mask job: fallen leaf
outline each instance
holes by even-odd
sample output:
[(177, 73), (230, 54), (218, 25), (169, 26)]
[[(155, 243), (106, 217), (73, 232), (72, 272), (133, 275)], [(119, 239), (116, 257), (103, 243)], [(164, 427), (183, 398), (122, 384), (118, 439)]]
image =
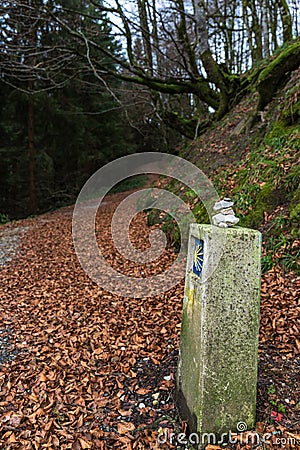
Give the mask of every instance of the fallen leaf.
[(92, 442), (89, 442), (81, 438), (78, 439), (80, 443), (82, 449), (88, 449), (92, 448), (93, 445)]
[(122, 434), (126, 434), (130, 432), (131, 431), (135, 430), (135, 427), (133, 423), (129, 422), (119, 422), (117, 426), (118, 433), (122, 435)]

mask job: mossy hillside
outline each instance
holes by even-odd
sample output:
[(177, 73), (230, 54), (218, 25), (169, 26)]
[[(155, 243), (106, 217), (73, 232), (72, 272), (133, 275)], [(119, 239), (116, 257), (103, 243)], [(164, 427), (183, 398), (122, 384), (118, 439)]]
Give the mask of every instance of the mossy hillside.
[(299, 230), (300, 209), (299, 194), (300, 168), (298, 163), (300, 152), (300, 125), (286, 127), (283, 123), (277, 122), (257, 149), (252, 149), (245, 158), (234, 165), (224, 168), (213, 175), (213, 182), (220, 196), (229, 195), (233, 198), (241, 226), (259, 229), (263, 232), (264, 250), (263, 269), (268, 270), (279, 261), (288, 269), (299, 271), (299, 253), (294, 241), (300, 237)]
[[(300, 202), (300, 187), (297, 187), (299, 188), (295, 191), (290, 204), (289, 207), (289, 216), (291, 224), (291, 235), (296, 238), (299, 237), (300, 233)], [(298, 170), (299, 172), (299, 168), (298, 166)], [(299, 178), (299, 173), (298, 176)]]
[(251, 228), (257, 228), (263, 222), (265, 213), (270, 213), (275, 207), (279, 205), (283, 196), (283, 192), (279, 190), (278, 191), (274, 190), (274, 187), (272, 183), (266, 183), (257, 194), (256, 200), (253, 206), (253, 210), (246, 216), (241, 216), (241, 225)]
[(300, 149), (300, 127), (295, 127), (290, 130), (284, 129), (284, 132), (280, 136), (277, 124), (257, 150), (252, 150), (246, 160), (241, 162), (241, 166), (237, 165), (233, 173), (231, 173), (231, 168), (223, 170), (223, 175), (216, 181), (219, 190), (221, 194), (225, 193), (228, 186), (227, 181), (230, 175), (231, 182), (233, 186), (231, 193), (236, 205), (241, 221), (241, 225), (246, 227), (259, 228), (264, 219), (264, 215), (271, 213), (278, 205), (288, 205), (292, 200), (299, 185), (300, 175), (300, 171), (297, 161), (299, 157)]
[[(210, 174), (211, 180), (220, 196), (231, 195), (235, 203), (241, 226), (258, 229), (263, 222), (266, 214), (271, 213), (277, 206), (289, 204), (294, 217), (299, 201), (300, 168), (297, 164), (300, 152), (300, 126), (286, 127), (276, 124), (258, 148), (249, 152), (242, 160), (224, 167)], [(209, 223), (209, 217), (208, 213), (193, 191), (189, 190), (180, 193), (180, 186), (173, 184), (172, 188), (174, 192), (182, 197), (192, 210), (197, 223)], [(168, 216), (161, 216), (161, 221), (167, 224), (173, 220)], [(157, 217), (154, 212), (150, 219), (153, 224)], [(288, 230), (292, 227), (290, 223)]]
[[(254, 112), (250, 108), (250, 102), (246, 98), (235, 116), (226, 116), (218, 126), (208, 132), (199, 139), (184, 147), (181, 155), (199, 166), (211, 180), (220, 196), (231, 196), (235, 202), (235, 209), (240, 219), (240, 226), (258, 229), (263, 232), (264, 248), (263, 269), (267, 270), (280, 261), (287, 270), (299, 270), (299, 245), (300, 193), (299, 189), (300, 179), (299, 157), (300, 151), (300, 69), (293, 74), (284, 87), (264, 112), (262, 121), (256, 122), (250, 133), (242, 134), (237, 138), (233, 131), (237, 124)], [(170, 190), (181, 197), (194, 213), (195, 219), (198, 223), (209, 223), (209, 217), (203, 205), (192, 190), (184, 191), (178, 183), (172, 183)], [(180, 236), (173, 219), (169, 216), (153, 214), (152, 223), (159, 219), (163, 228), (171, 238), (170, 240), (175, 246), (179, 246)], [(216, 147), (228, 148), (228, 157), (226, 162), (226, 152), (213, 152)], [(232, 134), (231, 148), (229, 143)]]
[[(234, 199), (236, 212), (240, 220), (240, 225), (247, 228), (259, 229), (263, 232), (265, 252), (263, 262), (263, 270), (269, 269), (277, 262), (281, 262), (286, 268), (298, 271), (299, 252), (293, 241), (300, 237), (299, 229), (300, 217), (300, 192), (299, 188), (300, 176), (300, 168), (298, 164), (300, 149), (300, 126), (286, 127), (280, 123), (276, 123), (264, 140), (256, 149), (249, 151), (242, 160), (219, 169), (210, 174), (210, 178), (220, 197), (229, 195)], [(194, 215), (196, 223), (210, 223), (209, 216), (204, 206), (193, 191), (189, 190), (182, 192), (180, 184), (172, 183), (172, 190), (188, 204)], [(160, 223), (169, 238), (169, 242), (178, 249), (180, 245), (180, 233), (175, 221), (171, 216), (153, 210), (149, 217), (149, 224)]]

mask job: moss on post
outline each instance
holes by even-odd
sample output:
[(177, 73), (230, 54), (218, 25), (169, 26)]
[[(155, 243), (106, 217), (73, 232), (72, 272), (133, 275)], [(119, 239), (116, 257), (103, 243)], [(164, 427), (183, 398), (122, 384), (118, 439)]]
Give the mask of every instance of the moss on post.
[[(182, 322), (180, 352), (177, 382), (177, 400), (182, 416), (188, 421), (190, 430), (198, 434), (201, 449), (207, 442), (207, 434), (213, 433), (215, 441), (209, 443), (216, 443), (223, 433), (235, 432), (240, 421), (247, 428), (253, 428), (255, 421), (259, 315), (260, 266), (261, 236), (257, 231), (241, 228), (220, 229), (210, 225), (192, 225), (191, 229)], [(197, 242), (203, 242), (203, 267), (200, 262), (195, 270), (195, 258)], [(221, 258), (216, 265), (215, 254), (222, 248)]]

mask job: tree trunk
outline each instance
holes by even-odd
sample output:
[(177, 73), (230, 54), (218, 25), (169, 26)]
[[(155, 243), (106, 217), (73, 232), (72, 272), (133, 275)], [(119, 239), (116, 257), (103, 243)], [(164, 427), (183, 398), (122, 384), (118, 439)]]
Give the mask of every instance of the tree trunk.
[[(36, 182), (35, 175), (35, 156), (34, 133), (34, 100), (32, 96), (33, 95), (29, 95), (28, 102), (28, 144), (29, 166), (29, 184), (30, 204), (30, 208), (31, 214), (36, 214), (37, 210)], [(31, 91), (33, 82), (29, 81)]]
[[(36, 180), (35, 161), (35, 149), (34, 140), (35, 136), (34, 129), (34, 99), (33, 95), (34, 87), (34, 82), (33, 78), (29, 78), (28, 83), (28, 89), (29, 93), (28, 100), (28, 145), (29, 167), (29, 188), (30, 206), (31, 214), (36, 214), (37, 210)], [(28, 66), (33, 67), (35, 63), (35, 55), (37, 44), (37, 21), (33, 22), (30, 16), (29, 27), (29, 43), (30, 51), (28, 57)], [(28, 4), (30, 7), (33, 6), (31, 0), (29, 0)]]
[(176, 3), (180, 12), (180, 21), (177, 30), (178, 39), (182, 46), (184, 51), (184, 55), (188, 56), (187, 57), (187, 69), (196, 80), (199, 76), (199, 71), (197, 65), (196, 57), (195, 52), (190, 40), (189, 34), (187, 28), (186, 17), (186, 13), (184, 5), (184, 0), (177, 0)]
[(268, 0), (264, 0), (262, 10), (262, 23), (263, 43), (263, 57), (265, 58), (269, 57), (270, 53), (270, 43), (269, 32), (270, 34), (269, 16), (270, 6)]
[(278, 8), (277, 4), (272, 3), (271, 5), (270, 12), (270, 28), (272, 39), (272, 44), (273, 50), (277, 49), (278, 47), (278, 39), (277, 35), (278, 23)]
[(211, 51), (209, 46), (209, 42), (207, 25), (205, 8), (202, 0), (195, 4), (195, 15), (196, 23), (197, 41), (199, 50), (199, 54), (208, 78), (212, 82), (213, 82), (220, 91), (220, 98), (219, 107), (216, 113), (217, 118), (221, 118), (227, 111), (229, 98), (228, 97), (228, 90), (226, 84), (225, 79), (219, 66), (214, 59)]
[(283, 41), (286, 42), (292, 40), (293, 36), (292, 24), (292, 20), (290, 11), (289, 6), (286, 0), (278, 0), (278, 4), (280, 9), (280, 14), (282, 23), (283, 31)]
[[(263, 56), (262, 53), (262, 26), (259, 22), (259, 19), (257, 13), (257, 8), (254, 0), (243, 0), (243, 18), (245, 22), (248, 36), (249, 45), (251, 52), (252, 58), (252, 62), (254, 63), (261, 60)], [(247, 7), (251, 11), (252, 23), (249, 23), (248, 11)], [(254, 38), (254, 45), (253, 42), (253, 36)]]
[(138, 8), (140, 24), (140, 28), (142, 33), (142, 39), (146, 58), (147, 70), (148, 68), (150, 74), (153, 75), (153, 59), (152, 50), (151, 37), (149, 27), (146, 7), (145, 2), (145, 0), (138, 0)]

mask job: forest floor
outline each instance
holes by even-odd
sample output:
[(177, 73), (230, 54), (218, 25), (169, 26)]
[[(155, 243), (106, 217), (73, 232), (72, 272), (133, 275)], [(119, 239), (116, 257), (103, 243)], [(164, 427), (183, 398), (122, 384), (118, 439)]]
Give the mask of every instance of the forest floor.
[[(183, 292), (183, 282), (163, 295), (141, 299), (127, 299), (109, 293), (91, 281), (80, 266), (73, 247), (71, 229), (73, 207), (68, 207), (39, 217), (9, 224), (0, 228), (0, 235), (7, 244), (7, 248), (2, 247), (0, 325), (0, 449), (135, 449), (186, 448), (170, 435), (188, 431), (186, 425), (179, 418), (174, 399), (174, 394)], [(299, 332), (299, 316), (300, 278), (275, 267), (262, 277), (257, 420), (256, 431), (262, 440), (254, 445), (246, 445), (247, 432), (243, 434), (244, 442), (230, 443), (221, 448), (234, 449), (300, 449), (299, 360), (300, 351)], [(113, 265), (117, 253), (110, 239), (109, 223), (114, 210), (125, 194), (114, 194), (101, 208), (97, 224), (99, 243)], [(140, 213), (133, 223), (132, 231), (135, 244), (140, 248), (144, 248), (149, 229), (145, 213)], [(172, 250), (167, 250), (152, 271), (163, 271), (174, 257)], [(136, 268), (126, 265), (126, 271), (136, 275)], [(210, 445), (208, 449), (217, 449), (221, 447)], [(14, 250), (8, 249), (10, 241)]]

